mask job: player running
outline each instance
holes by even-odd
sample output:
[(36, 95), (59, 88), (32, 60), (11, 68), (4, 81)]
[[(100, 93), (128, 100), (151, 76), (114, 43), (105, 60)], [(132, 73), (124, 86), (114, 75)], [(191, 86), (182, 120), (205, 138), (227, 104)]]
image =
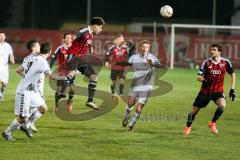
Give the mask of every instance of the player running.
[[(155, 67), (158, 68), (160, 67), (160, 63), (158, 59), (152, 54), (150, 52), (150, 42), (146, 40), (144, 40), (139, 43), (139, 53), (130, 57), (128, 61), (128, 65), (132, 65), (133, 71), (133, 78), (128, 96), (128, 104), (126, 105), (126, 109), (124, 117), (122, 122), (122, 126), (125, 127), (127, 126), (130, 117), (130, 113), (134, 105), (136, 104), (136, 108), (135, 113), (129, 125), (128, 130), (132, 132), (134, 125), (137, 121), (141, 113), (141, 112), (147, 101), (154, 84), (154, 73)], [(121, 62), (120, 62), (116, 63), (120, 65), (125, 64)]]
[(72, 46), (69, 48), (68, 53), (68, 65), (69, 73), (65, 82), (66, 84), (70, 84), (70, 83), (76, 74), (77, 70), (87, 77), (89, 79), (88, 92), (88, 99), (86, 103), (85, 104), (86, 106), (94, 109), (98, 109), (94, 101), (93, 100), (97, 82), (97, 76), (94, 70), (90, 64), (86, 62), (86, 56), (88, 52), (89, 48), (92, 55), (93, 53), (93, 49), (92, 45), (93, 41), (93, 37), (94, 35), (98, 35), (102, 30), (103, 26), (105, 23), (102, 17), (93, 17), (91, 21), (90, 26), (87, 27), (79, 30), (76, 34), (76, 39), (72, 41)]
[[(17, 73), (22, 74), (22, 78), (16, 89), (15, 106), (15, 114), (17, 118), (13, 120), (6, 130), (2, 132), (2, 136), (8, 141), (12, 141), (16, 140), (12, 136), (13, 131), (19, 128), (25, 132), (28, 137), (33, 137), (33, 136), (29, 128), (35, 121), (41, 117), (41, 115), (45, 113), (48, 109), (43, 97), (44, 79), (44, 75), (47, 75), (49, 78), (57, 80), (63, 80), (67, 77), (63, 76), (59, 76), (51, 73), (50, 68), (48, 64), (46, 59), (50, 56), (51, 52), (51, 46), (48, 42), (41, 44), (41, 54), (31, 54), (25, 58), (22, 64), (17, 69)], [(36, 108), (34, 112), (30, 115), (29, 111), (31, 106), (31, 108)], [(33, 41), (28, 41), (28, 47), (30, 43), (38, 44)]]
[(205, 60), (204, 60), (198, 73), (197, 78), (198, 81), (202, 82), (202, 85), (200, 91), (193, 104), (191, 112), (188, 115), (186, 127), (184, 127), (183, 134), (187, 136), (188, 135), (189, 135), (192, 127), (192, 123), (200, 109), (206, 107), (211, 100), (214, 101), (217, 106), (217, 109), (212, 119), (208, 124), (210, 128), (212, 133), (217, 134), (218, 134), (218, 131), (216, 127), (216, 122), (222, 114), (223, 113), (226, 106), (226, 101), (224, 93), (224, 89), (223, 87), (225, 75), (226, 71), (230, 76), (231, 84), (231, 88), (229, 94), (229, 95), (233, 102), (235, 98), (235, 73), (234, 73), (232, 65), (228, 59), (221, 57), (221, 52), (222, 54), (223, 49), (221, 44), (211, 44), (209, 52), (210, 56), (211, 57)]
[[(63, 45), (59, 46), (52, 55), (52, 58), (50, 63), (50, 67), (51, 69), (53, 65), (56, 60), (58, 60), (58, 73), (61, 75), (66, 75), (68, 74), (67, 63), (67, 53), (72, 43), (72, 38), (73, 38), (71, 33), (65, 33), (63, 37)], [(55, 112), (59, 111), (58, 110), (58, 103), (61, 98), (65, 98), (66, 97), (65, 93), (66, 85), (65, 85), (63, 80), (58, 80), (57, 83), (57, 89), (55, 93)], [(68, 110), (71, 111), (72, 109), (72, 101), (74, 94), (74, 89), (75, 77), (73, 77), (69, 84), (69, 94), (67, 103), (68, 107)]]
[(10, 61), (13, 65), (15, 62), (15, 61), (12, 48), (9, 43), (5, 42), (5, 37), (6, 39), (5, 33), (1, 32), (0, 33), (0, 80), (2, 87), (1, 85), (0, 92), (0, 104), (3, 100), (3, 95), (7, 86), (9, 77), (9, 68), (8, 63), (10, 57)]

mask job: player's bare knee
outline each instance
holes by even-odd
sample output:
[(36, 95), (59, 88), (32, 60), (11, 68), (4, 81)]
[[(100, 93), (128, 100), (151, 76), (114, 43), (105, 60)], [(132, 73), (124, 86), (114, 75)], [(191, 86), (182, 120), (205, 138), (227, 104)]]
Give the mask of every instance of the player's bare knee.
[(75, 91), (71, 89), (69, 91), (69, 95), (74, 95), (75, 93)]
[(7, 83), (3, 83), (2, 81), (2, 87), (6, 88), (7, 87)]
[(97, 81), (97, 76), (98, 75), (94, 74), (89, 77), (91, 81)]
[(38, 110), (39, 110), (39, 112), (43, 114), (47, 112), (48, 110), (48, 108), (46, 104), (45, 105), (41, 105)]
[(122, 78), (119, 79), (119, 84), (124, 84), (124, 79)]
[(21, 116), (18, 116), (16, 120), (18, 121), (18, 123), (22, 124), (26, 122), (27, 118), (28, 117), (24, 117), (20, 115)]
[(144, 106), (144, 104), (138, 102), (136, 108), (136, 112), (139, 112), (139, 114), (142, 110)]
[(128, 100), (128, 105), (131, 106), (135, 105), (135, 98), (133, 97), (129, 97)]
[(115, 85), (116, 84), (116, 80), (112, 80), (112, 85)]
[(226, 106), (226, 100), (223, 98), (221, 98), (217, 100), (216, 103), (218, 107), (219, 108), (220, 108), (224, 109)]

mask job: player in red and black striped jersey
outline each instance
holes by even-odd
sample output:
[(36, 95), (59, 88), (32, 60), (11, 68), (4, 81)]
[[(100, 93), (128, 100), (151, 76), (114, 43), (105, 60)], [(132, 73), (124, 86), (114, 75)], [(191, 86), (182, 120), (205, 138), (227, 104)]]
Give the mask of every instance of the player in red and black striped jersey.
[[(63, 45), (59, 46), (52, 55), (52, 58), (50, 62), (50, 67), (51, 69), (53, 65), (56, 60), (58, 60), (58, 73), (61, 75), (68, 75), (67, 60), (67, 54), (68, 50), (72, 44), (72, 38), (73, 38), (71, 33), (65, 33), (63, 37)], [(57, 83), (57, 89), (55, 93), (55, 112), (59, 111), (58, 110), (58, 103), (61, 98), (65, 98), (66, 97), (65, 93), (66, 85), (65, 85), (63, 80), (58, 80)], [(74, 95), (74, 82), (75, 78), (73, 78), (70, 83), (69, 90), (69, 94), (68, 101), (67, 101), (69, 112), (72, 108), (72, 99)]]
[(94, 35), (98, 35), (102, 30), (103, 26), (105, 23), (102, 17), (93, 17), (89, 26), (85, 28), (79, 30), (76, 34), (76, 39), (72, 41), (72, 46), (69, 48), (68, 53), (68, 59), (67, 61), (69, 73), (68, 74), (67, 79), (64, 83), (69, 84), (72, 79), (76, 74), (77, 70), (87, 77), (88, 79), (89, 77), (88, 94), (88, 101), (86, 102), (86, 106), (94, 109), (98, 109), (96, 105), (93, 101), (93, 99), (96, 87), (97, 81), (97, 76), (94, 70), (90, 64), (86, 62), (86, 55), (88, 54), (89, 48), (91, 54), (93, 53), (93, 49), (92, 44)]
[(128, 48), (125, 42), (124, 38), (122, 34), (119, 34), (115, 40), (113, 41), (113, 45), (109, 48), (107, 53), (106, 55), (106, 59), (105, 66), (111, 69), (111, 73), (110, 77), (112, 81), (111, 88), (112, 96), (114, 99), (116, 95), (115, 91), (116, 81), (119, 77), (119, 95), (121, 98), (123, 94), (125, 75), (125, 68), (126, 67), (115, 64), (118, 62), (127, 62), (127, 59), (126, 59), (128, 52)]
[(200, 91), (193, 104), (192, 110), (188, 115), (187, 124), (183, 131), (184, 135), (189, 135), (191, 130), (191, 125), (195, 117), (201, 108), (205, 108), (212, 99), (218, 107), (212, 119), (209, 124), (212, 133), (216, 134), (219, 132), (218, 131), (216, 127), (216, 122), (222, 114), (226, 105), (226, 101), (224, 93), (224, 87), (223, 89), (225, 75), (226, 71), (230, 76), (231, 84), (231, 88), (229, 94), (230, 97), (233, 102), (235, 98), (235, 90), (234, 92), (235, 84), (235, 74), (232, 65), (228, 59), (221, 57), (221, 53), (223, 49), (221, 44), (212, 44), (209, 52), (211, 57), (205, 60), (204, 60), (198, 73), (197, 78), (198, 81), (202, 82), (202, 85)]

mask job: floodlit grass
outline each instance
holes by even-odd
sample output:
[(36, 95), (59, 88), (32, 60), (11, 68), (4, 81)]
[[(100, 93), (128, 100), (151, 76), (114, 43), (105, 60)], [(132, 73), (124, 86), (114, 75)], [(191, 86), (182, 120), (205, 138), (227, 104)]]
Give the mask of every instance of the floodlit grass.
[[(8, 142), (1, 138), (0, 141), (0, 159), (7, 159), (12, 160), (27, 159), (42, 160), (40, 159), (57, 160), (74, 160), (78, 159), (85, 160), (121, 160), (133, 159), (152, 160), (186, 160), (193, 159), (197, 160), (224, 159), (240, 159), (240, 130), (239, 93), (236, 89), (237, 99), (234, 103), (227, 98), (227, 107), (223, 115), (217, 124), (220, 134), (218, 135), (213, 135), (208, 128), (208, 123), (211, 119), (216, 109), (215, 103), (211, 102), (208, 107), (201, 111), (194, 122), (192, 131), (189, 137), (182, 136), (182, 130), (185, 124), (184, 116), (188, 113), (196, 95), (199, 91), (200, 83), (196, 81), (196, 70), (182, 69), (174, 69), (167, 72), (161, 79), (170, 83), (173, 85), (173, 90), (165, 95), (150, 98), (142, 113), (143, 115), (134, 127), (134, 132), (129, 133), (126, 128), (121, 127), (121, 118), (124, 113), (125, 105), (121, 100), (118, 105), (113, 111), (93, 120), (85, 121), (63, 121), (57, 118), (53, 111), (54, 103), (54, 91), (50, 88), (47, 79), (45, 86), (45, 94), (46, 102), (49, 107), (49, 112), (42, 116), (36, 125), (40, 132), (34, 134), (34, 138), (30, 139), (21, 132), (16, 130), (13, 134), (17, 142)], [(17, 65), (10, 65), (10, 81), (4, 97), (5, 101), (0, 106), (0, 130), (3, 131), (14, 118), (14, 104), (15, 90), (20, 78), (15, 72)], [(104, 68), (100, 74), (97, 89), (109, 92), (110, 88), (109, 72)], [(86, 97), (80, 96), (76, 96), (74, 100), (73, 113), (88, 111), (84, 105)], [(229, 86), (229, 78), (226, 77), (225, 85), (226, 95), (228, 97)], [(79, 78), (76, 83), (81, 83), (83, 87), (86, 83), (82, 83)]]

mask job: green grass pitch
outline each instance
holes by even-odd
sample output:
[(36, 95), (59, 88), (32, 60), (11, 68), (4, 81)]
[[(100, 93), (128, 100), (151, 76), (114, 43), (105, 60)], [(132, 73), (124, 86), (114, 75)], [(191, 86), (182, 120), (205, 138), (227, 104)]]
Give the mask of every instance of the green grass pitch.
[[(74, 160), (78, 159), (85, 160), (126, 160), (130, 159), (139, 160), (191, 160), (240, 159), (240, 124), (239, 126), (240, 118), (239, 90), (236, 89), (237, 98), (235, 102), (230, 101), (228, 97), (229, 86), (229, 75), (225, 80), (225, 87), (227, 99), (227, 107), (221, 119), (217, 122), (217, 126), (220, 133), (219, 135), (213, 135), (208, 127), (208, 123), (211, 119), (215, 111), (216, 107), (212, 101), (207, 108), (201, 110), (193, 124), (193, 128), (189, 137), (182, 136), (182, 130), (185, 124), (184, 116), (188, 113), (195, 97), (199, 91), (200, 83), (196, 81), (196, 70), (184, 69), (174, 69), (167, 72), (161, 79), (170, 83), (173, 85), (173, 90), (167, 94), (157, 97), (150, 98), (142, 113), (143, 117), (136, 124), (133, 132), (129, 133), (126, 128), (121, 127), (121, 118), (124, 112), (125, 106), (124, 102), (120, 101), (117, 107), (112, 111), (98, 118), (87, 121), (63, 121), (57, 118), (53, 111), (54, 101), (54, 92), (45, 80), (45, 98), (49, 108), (49, 112), (42, 116), (36, 125), (40, 131), (34, 134), (34, 138), (30, 139), (20, 131), (15, 131), (13, 134), (17, 142), (8, 142), (0, 137), (0, 159), (17, 160), (21, 159), (44, 160)], [(17, 65), (10, 65), (10, 80), (9, 85), (5, 93), (4, 101), (0, 106), (0, 131), (2, 132), (14, 118), (14, 100), (16, 87), (20, 78), (15, 72)], [(97, 89), (100, 90), (110, 91), (110, 86), (109, 73), (106, 69), (102, 69), (99, 79)], [(83, 112), (88, 110), (84, 105), (86, 97), (80, 96), (74, 97), (73, 113)], [(154, 115), (155, 119), (150, 115)], [(98, 104), (101, 101), (97, 100)]]

